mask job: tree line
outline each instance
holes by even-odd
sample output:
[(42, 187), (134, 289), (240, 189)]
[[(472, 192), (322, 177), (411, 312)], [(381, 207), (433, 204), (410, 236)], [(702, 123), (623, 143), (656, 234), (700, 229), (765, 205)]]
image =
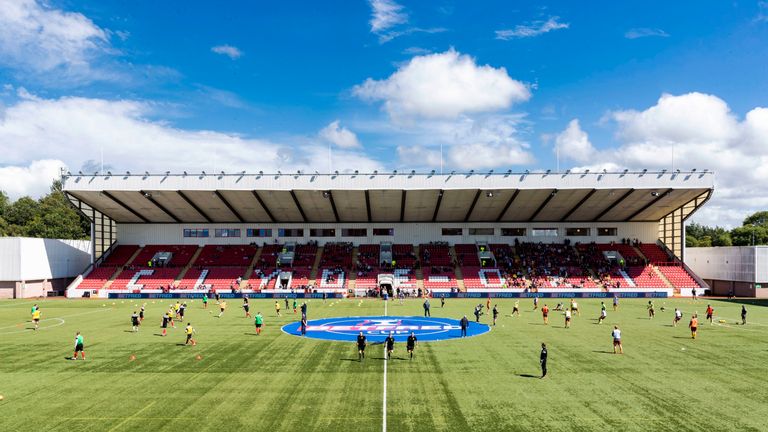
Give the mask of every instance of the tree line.
[(734, 228), (730, 230), (717, 226), (713, 227), (692, 223), (686, 227), (686, 247), (734, 246), (768, 245), (768, 211), (761, 211), (753, 214), (744, 219), (742, 226)]
[(48, 194), (36, 200), (28, 196), (22, 197), (12, 203), (5, 191), (0, 191), (0, 236), (12, 236), (42, 238), (77, 239), (90, 239), (90, 221), (75, 210), (63, 192), (60, 181), (55, 181), (51, 187)]

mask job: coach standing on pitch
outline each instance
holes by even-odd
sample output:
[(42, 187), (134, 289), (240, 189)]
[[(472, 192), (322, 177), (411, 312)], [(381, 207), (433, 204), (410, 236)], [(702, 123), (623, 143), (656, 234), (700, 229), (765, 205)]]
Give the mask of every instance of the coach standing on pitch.
[(424, 303), (423, 304), (424, 312), (424, 316), (427, 317), (431, 317), (430, 309), (431, 305), (430, 304), (429, 299), (425, 299)]
[(467, 328), (469, 324), (469, 322), (465, 314), (461, 320), (460, 319), (461, 336), (462, 338), (467, 336)]
[(547, 374), (547, 358), (548, 354), (546, 345), (547, 344), (543, 343), (541, 344), (540, 361), (542, 373), (541, 378), (543, 379)]

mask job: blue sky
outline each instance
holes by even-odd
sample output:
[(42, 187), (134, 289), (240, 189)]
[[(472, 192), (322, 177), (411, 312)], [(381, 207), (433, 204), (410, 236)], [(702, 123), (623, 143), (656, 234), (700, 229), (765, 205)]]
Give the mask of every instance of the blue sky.
[(320, 2), (231, 2), (213, 7), (211, 2), (7, 0), (0, 7), (0, 148), (8, 158), (0, 163), (0, 187), (14, 196), (42, 194), (60, 166), (91, 172), (103, 168), (114, 170), (274, 170), (438, 169), (442, 158), (445, 169), (546, 169), (563, 168), (708, 168), (717, 171), (717, 195), (699, 217), (702, 222), (737, 225), (748, 212), (768, 207), (764, 189), (768, 147), (768, 1), (587, 2), (412, 2), (388, 0)]

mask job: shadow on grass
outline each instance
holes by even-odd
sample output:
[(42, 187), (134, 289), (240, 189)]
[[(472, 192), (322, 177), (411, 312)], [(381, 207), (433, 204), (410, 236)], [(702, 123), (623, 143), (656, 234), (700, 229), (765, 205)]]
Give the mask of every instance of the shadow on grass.
[(360, 360), (356, 358), (342, 358), (339, 360), (343, 361), (356, 362), (360, 362)]
[(526, 378), (540, 378), (540, 376), (536, 376), (529, 374), (518, 374), (519, 377)]
[(673, 336), (673, 338), (678, 339), (693, 339), (689, 336)]
[(614, 354), (614, 352), (613, 351), (599, 350), (595, 350), (592, 352), (597, 353), (610, 354)]

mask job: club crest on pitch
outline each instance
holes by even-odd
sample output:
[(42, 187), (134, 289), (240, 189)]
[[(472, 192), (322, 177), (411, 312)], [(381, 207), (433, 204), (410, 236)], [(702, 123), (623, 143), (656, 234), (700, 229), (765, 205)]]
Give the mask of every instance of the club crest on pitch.
[[(351, 342), (355, 340), (361, 331), (371, 342), (383, 341), (391, 332), (398, 342), (404, 342), (411, 333), (415, 334), (420, 341), (433, 341), (460, 338), (462, 334), (459, 320), (447, 318), (426, 318), (410, 316), (368, 316), (364, 317), (340, 317), (311, 320), (307, 322), (305, 336), (314, 339)], [(485, 324), (470, 322), (466, 332), (466, 336), (477, 336), (490, 331), (490, 327)], [(301, 327), (299, 321), (285, 325), (282, 329), (285, 333), (301, 336)]]

